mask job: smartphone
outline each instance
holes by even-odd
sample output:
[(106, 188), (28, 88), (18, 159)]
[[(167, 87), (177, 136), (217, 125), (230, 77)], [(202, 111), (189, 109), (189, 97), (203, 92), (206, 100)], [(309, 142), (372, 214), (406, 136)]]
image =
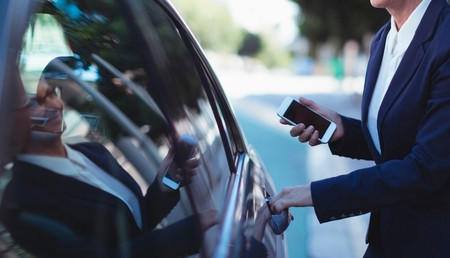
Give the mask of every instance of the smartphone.
[(301, 123), (305, 124), (306, 127), (313, 125), (315, 129), (319, 132), (319, 141), (322, 143), (327, 143), (333, 134), (336, 129), (336, 124), (328, 119), (302, 104), (297, 100), (291, 97), (286, 97), (280, 106), (277, 112), (278, 116), (279, 116), (291, 124), (294, 125)]
[(164, 184), (172, 189), (176, 190), (180, 187), (181, 182), (177, 180), (178, 168), (182, 168), (184, 164), (187, 159), (193, 158), (196, 153), (197, 140), (191, 135), (186, 134), (181, 136), (178, 142), (174, 152), (170, 158), (170, 162), (163, 176), (162, 181)]
[(170, 162), (166, 170), (162, 179), (162, 181), (164, 184), (172, 189), (176, 190), (178, 189), (181, 182), (179, 182), (176, 178), (177, 173), (177, 169), (173, 162), (174, 160), (175, 152), (170, 158)]

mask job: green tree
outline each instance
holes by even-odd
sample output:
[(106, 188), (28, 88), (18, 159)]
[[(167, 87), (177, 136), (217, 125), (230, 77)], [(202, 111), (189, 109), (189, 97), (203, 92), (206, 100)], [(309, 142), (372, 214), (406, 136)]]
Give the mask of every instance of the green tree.
[(259, 35), (248, 32), (247, 32), (244, 38), (240, 48), (237, 53), (242, 56), (248, 56), (252, 57), (256, 55), (261, 50), (262, 46), (261, 39)]
[(364, 35), (368, 33), (374, 33), (384, 24), (389, 21), (389, 15), (386, 10), (372, 7), (369, 0), (328, 1), (322, 0), (292, 0), (300, 5), (303, 18), (299, 25), (301, 34), (307, 38), (311, 44), (311, 53), (313, 57), (317, 46), (332, 39), (336, 41), (337, 47), (341, 47), (344, 42), (351, 39), (361, 42)]
[(259, 60), (265, 65), (270, 68), (282, 68), (280, 67), (289, 68), (292, 60), (292, 54), (276, 40), (276, 36), (271, 32), (264, 32), (260, 34), (262, 46), (261, 51), (255, 56)]
[(181, 14), (203, 48), (226, 54), (237, 54), (250, 57), (257, 59), (265, 65), (269, 67), (280, 67), (278, 66), (288, 67), (291, 59), (290, 53), (279, 44), (274, 41), (274, 35), (269, 35), (265, 32), (255, 33), (248, 32), (243, 28), (234, 23), (229, 10), (227, 6), (221, 2), (208, 0), (173, 0), (175, 7)]
[(218, 2), (207, 0), (172, 0), (176, 8), (181, 14), (183, 18), (187, 21), (188, 25), (202, 46), (204, 48), (226, 53), (237, 53), (241, 43), (244, 34), (242, 29), (241, 29), (234, 23), (226, 5)]

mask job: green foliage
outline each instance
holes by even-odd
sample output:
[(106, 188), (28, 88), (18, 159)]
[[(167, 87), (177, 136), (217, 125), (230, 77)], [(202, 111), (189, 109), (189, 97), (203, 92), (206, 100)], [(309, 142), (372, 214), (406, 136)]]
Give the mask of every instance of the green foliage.
[(261, 35), (262, 43), (262, 47), (261, 51), (257, 54), (256, 58), (258, 59), (269, 68), (276, 68), (278, 67), (289, 68), (292, 60), (292, 56), (290, 52), (289, 52), (276, 41), (276, 37), (270, 33), (265, 33)]
[(368, 33), (374, 33), (384, 24), (389, 21), (389, 15), (385, 9), (378, 9), (371, 6), (370, 1), (366, 0), (333, 1), (323, 0), (292, 0), (300, 5), (303, 17), (303, 21), (300, 25), (300, 31), (311, 43), (313, 50), (318, 44), (323, 43), (331, 39), (335, 40), (339, 43), (337, 47), (341, 47), (344, 42), (350, 39), (356, 40), (360, 42), (364, 35)]
[(230, 14), (226, 6), (221, 3), (208, 0), (172, 0), (176, 8), (181, 14), (203, 48), (217, 51), (225, 53), (236, 53), (240, 46), (244, 32), (234, 23)]
[[(219, 2), (208, 0), (173, 0), (174, 5), (199, 41), (203, 48), (222, 53), (234, 54), (238, 54), (258, 59), (265, 65), (269, 67), (288, 67), (291, 60), (291, 56), (279, 43), (275, 41), (273, 35), (259, 33), (259, 34), (251, 33), (240, 27), (233, 22), (232, 18), (227, 6)], [(247, 49), (249, 36), (254, 45), (252, 50)]]
[(247, 32), (245, 35), (240, 48), (239, 49), (238, 54), (242, 56), (248, 56), (252, 57), (259, 53), (262, 47), (261, 39), (259, 35)]

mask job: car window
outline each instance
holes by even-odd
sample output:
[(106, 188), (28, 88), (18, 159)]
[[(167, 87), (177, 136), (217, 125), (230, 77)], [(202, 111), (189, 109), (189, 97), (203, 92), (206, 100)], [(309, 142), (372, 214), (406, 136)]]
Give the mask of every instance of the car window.
[(157, 1), (160, 6), (166, 11), (168, 16), (170, 16), (174, 24), (178, 29), (181, 37), (185, 43), (186, 46), (195, 60), (194, 62), (198, 70), (203, 72), (199, 73), (200, 78), (205, 85), (210, 85), (206, 87), (208, 96), (213, 104), (213, 110), (224, 144), (228, 158), (229, 165), (232, 171), (236, 171), (236, 162), (238, 155), (246, 151), (245, 148), (244, 138), (236, 122), (237, 121), (234, 115), (219, 81), (208, 61), (201, 47), (191, 33), (189, 33), (189, 29), (185, 23), (173, 7), (170, 1)]
[[(156, 177), (159, 168), (176, 141), (185, 135), (195, 137), (200, 163), (192, 183), (181, 189), (181, 201), (158, 227), (164, 227), (177, 220), (212, 208), (218, 210), (224, 205), (227, 181), (231, 173), (224, 145), (216, 119), (199, 72), (177, 29), (154, 1), (145, 1), (145, 5), (136, 0), (132, 8), (124, 2), (120, 4), (110, 1), (58, 1), (44, 1), (32, 18), (25, 35), (19, 61), (21, 76), (26, 92), (33, 96), (41, 78), (45, 78), (50, 87), (58, 90), (64, 105), (64, 120), (66, 127), (62, 137), (67, 145), (91, 141), (100, 143), (110, 151), (119, 163), (138, 183), (143, 193)], [(206, 234), (205, 241), (213, 241), (217, 235), (217, 227), (213, 227)], [(203, 250), (209, 254), (213, 250)]]

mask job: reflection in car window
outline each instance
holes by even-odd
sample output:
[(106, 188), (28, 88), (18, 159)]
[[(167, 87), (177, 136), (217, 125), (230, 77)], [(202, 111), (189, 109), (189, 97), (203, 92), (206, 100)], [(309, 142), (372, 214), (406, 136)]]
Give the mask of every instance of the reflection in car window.
[[(94, 141), (104, 145), (139, 184), (143, 192), (154, 179), (158, 168), (177, 138), (185, 134), (193, 135), (197, 140), (201, 164), (192, 183), (181, 190), (181, 200), (159, 227), (163, 227), (186, 216), (212, 208), (219, 210), (223, 205), (226, 184), (230, 173), (224, 148), (210, 104), (194, 64), (175, 27), (154, 2), (145, 1), (145, 13), (131, 15), (132, 11), (127, 9), (126, 4), (119, 6), (110, 1), (76, 1), (47, 1), (33, 18), (23, 42), (24, 47), (20, 57), (21, 76), (27, 92), (35, 92), (37, 83), (42, 73), (51, 86), (61, 88), (61, 96), (65, 106), (64, 119), (67, 126), (63, 136), (67, 143)], [(146, 23), (150, 31), (141, 32), (134, 26), (136, 22)], [(213, 227), (207, 233), (206, 241), (213, 241), (217, 230)], [(145, 33), (152, 34), (157, 40), (148, 45)], [(56, 58), (60, 65), (46, 66)], [(203, 250), (208, 254), (212, 250)]]

